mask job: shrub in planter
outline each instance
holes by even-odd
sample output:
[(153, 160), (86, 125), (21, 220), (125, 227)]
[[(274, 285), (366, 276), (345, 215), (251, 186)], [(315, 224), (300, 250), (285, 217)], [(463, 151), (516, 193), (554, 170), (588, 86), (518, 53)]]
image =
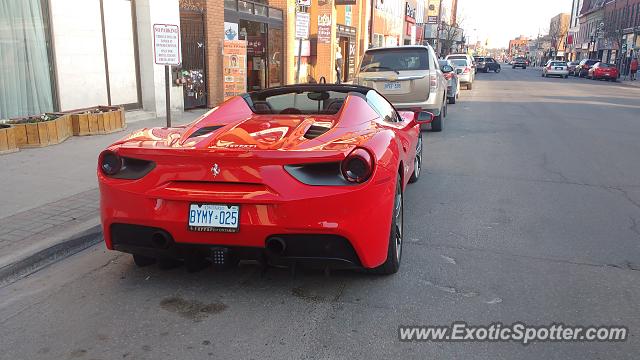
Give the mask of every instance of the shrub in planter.
[(123, 130), (126, 126), (124, 112), (122, 108), (113, 106), (98, 106), (96, 107), (71, 111), (71, 116), (73, 135), (80, 136), (88, 135), (105, 134)]
[(19, 148), (39, 147), (61, 143), (72, 135), (71, 120), (68, 115), (57, 113), (46, 113), (41, 115), (22, 118), (13, 119), (6, 122), (14, 128), (16, 143)]
[(4, 154), (14, 152), (19, 150), (16, 143), (15, 130), (13, 126), (6, 124), (0, 124), (0, 154)]

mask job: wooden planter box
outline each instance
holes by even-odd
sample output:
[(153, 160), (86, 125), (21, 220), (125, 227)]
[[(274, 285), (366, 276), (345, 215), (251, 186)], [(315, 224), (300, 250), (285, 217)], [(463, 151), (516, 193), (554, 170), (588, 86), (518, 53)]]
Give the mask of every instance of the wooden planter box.
[(71, 120), (70, 115), (63, 115), (54, 120), (45, 121), (33, 123), (19, 122), (11, 123), (15, 136), (15, 142), (19, 148), (26, 148), (41, 147), (61, 143), (72, 135)]
[(3, 154), (15, 152), (19, 150), (16, 143), (15, 128), (10, 125), (0, 125), (0, 154)]
[(72, 125), (73, 135), (78, 136), (106, 134), (120, 131), (126, 128), (126, 122), (123, 108), (115, 107), (100, 106), (95, 108), (83, 109), (74, 111), (70, 114)]

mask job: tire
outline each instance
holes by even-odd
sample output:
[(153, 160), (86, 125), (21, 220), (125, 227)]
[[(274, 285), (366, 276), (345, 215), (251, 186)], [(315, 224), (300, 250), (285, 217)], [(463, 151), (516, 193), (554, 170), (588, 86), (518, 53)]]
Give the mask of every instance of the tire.
[(516, 67), (517, 66), (512, 66), (512, 69), (515, 69)]
[(568, 75), (564, 75), (564, 78), (567, 79), (568, 77)]
[(416, 155), (414, 159), (414, 170), (409, 180), (409, 183), (414, 183), (418, 181), (420, 177), (422, 164), (422, 151), (423, 145), (422, 140), (422, 136), (420, 133), (419, 137), (417, 147)]
[(144, 267), (152, 265), (156, 263), (157, 259), (150, 257), (142, 255), (136, 254), (131, 255), (136, 266), (140, 267)]
[(396, 189), (394, 199), (394, 204), (392, 213), (391, 226), (388, 245), (387, 258), (383, 264), (376, 268), (372, 269), (372, 272), (378, 274), (388, 275), (396, 273), (399, 269), (402, 253), (403, 219), (403, 198), (401, 178), (398, 173), (396, 184)]
[(501, 69), (499, 66), (497, 69), (496, 67), (495, 71), (494, 69), (495, 73), (500, 73)]
[(523, 70), (526, 69), (526, 66), (523, 66)]
[(541, 77), (545, 78), (543, 77), (545, 77), (544, 71), (541, 75)]
[(472, 90), (472, 87), (473, 89), (472, 83), (468, 83), (467, 86), (467, 90)]
[(452, 97), (448, 97), (448, 103), (451, 104), (455, 104), (456, 102), (456, 97), (455, 95)]
[(448, 102), (445, 100), (443, 104), (443, 112), (444, 110), (443, 118), (446, 118), (448, 114)]
[(445, 107), (441, 108), (440, 115), (436, 116), (432, 122), (431, 123), (431, 131), (434, 132), (438, 132), (442, 131), (443, 120), (444, 110), (445, 112), (444, 108)]

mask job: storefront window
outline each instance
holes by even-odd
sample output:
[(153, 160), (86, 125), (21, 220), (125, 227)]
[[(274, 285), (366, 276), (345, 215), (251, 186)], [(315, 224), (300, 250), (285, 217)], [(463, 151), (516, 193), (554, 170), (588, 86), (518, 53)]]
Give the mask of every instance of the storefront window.
[(224, 0), (224, 8), (227, 9), (233, 10), (237, 10), (237, 1), (235, 0)]
[(247, 40), (247, 90), (252, 91), (262, 89), (266, 87), (266, 67), (267, 25), (264, 23), (244, 20), (240, 20), (239, 24), (240, 30), (240, 40)]
[(0, 65), (0, 119), (6, 118), (37, 114), (53, 110), (53, 103), (48, 48), (47, 29), (41, 0), (23, 0), (19, 1), (4, 1), (0, 7)]
[(267, 7), (262, 5), (255, 4), (254, 7), (255, 11), (255, 15), (267, 17), (268, 15)]
[(269, 87), (279, 86), (283, 84), (282, 77), (282, 68), (283, 46), (283, 35), (281, 29), (270, 28), (268, 32), (268, 52), (269, 60), (268, 83)]
[(241, 0), (239, 1), (238, 2), (238, 11), (248, 13), (252, 13), (253, 11), (253, 3), (247, 1), (243, 1)]

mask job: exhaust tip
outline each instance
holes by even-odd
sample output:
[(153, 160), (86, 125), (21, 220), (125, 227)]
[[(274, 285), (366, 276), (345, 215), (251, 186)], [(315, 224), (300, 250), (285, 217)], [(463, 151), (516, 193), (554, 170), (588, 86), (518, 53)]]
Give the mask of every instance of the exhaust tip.
[(152, 236), (151, 240), (153, 245), (157, 248), (162, 249), (168, 248), (170, 244), (170, 241), (168, 235), (162, 232), (155, 232)]
[(266, 248), (271, 254), (276, 255), (283, 255), (286, 249), (286, 243), (283, 238), (277, 237), (272, 237), (267, 240), (266, 244)]

